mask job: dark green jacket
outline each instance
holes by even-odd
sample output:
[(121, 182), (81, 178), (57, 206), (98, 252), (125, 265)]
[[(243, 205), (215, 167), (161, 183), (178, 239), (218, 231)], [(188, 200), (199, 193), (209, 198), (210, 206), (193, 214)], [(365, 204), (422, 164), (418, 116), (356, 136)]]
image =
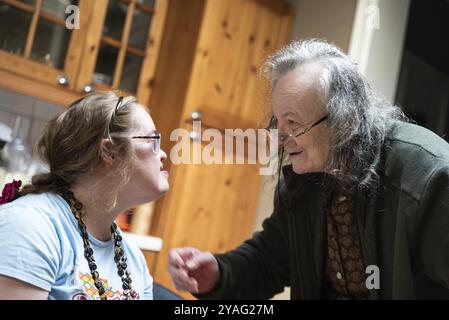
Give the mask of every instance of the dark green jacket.
[[(377, 170), (381, 180), (370, 188), (358, 191), (355, 202), (354, 215), (359, 230), (365, 265), (378, 265), (380, 272), (380, 289), (370, 289), (370, 298), (375, 299), (406, 299), (449, 298), (449, 144), (427, 129), (409, 123), (401, 123), (393, 126), (381, 150)], [(291, 299), (312, 299), (329, 298), (323, 281), (326, 246), (326, 215), (320, 199), (318, 182), (320, 174), (295, 174), (288, 165), (283, 171), (285, 182), (281, 183), (274, 202), (274, 213), (263, 222), (263, 231), (255, 233), (252, 238), (234, 250), (218, 256), (221, 275), (221, 280), (217, 288), (201, 298), (220, 299), (267, 299), (282, 291), (287, 286), (291, 286)], [(302, 186), (304, 191), (297, 192)]]

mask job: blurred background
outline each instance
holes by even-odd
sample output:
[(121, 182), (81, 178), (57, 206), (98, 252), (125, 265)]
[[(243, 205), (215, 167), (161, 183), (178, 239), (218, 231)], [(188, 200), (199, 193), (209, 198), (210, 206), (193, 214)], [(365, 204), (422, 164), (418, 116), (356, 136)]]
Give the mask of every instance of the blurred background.
[[(139, 0), (0, 0), (0, 184), (19, 178), (25, 181), (35, 174), (49, 169), (36, 156), (35, 145), (47, 121), (59, 113), (74, 100), (94, 90), (118, 89), (132, 95), (149, 108), (158, 130), (162, 133), (162, 148), (168, 153), (175, 142), (169, 139), (172, 129), (181, 128), (192, 131), (192, 120), (202, 120), (202, 129), (264, 128), (269, 106), (266, 86), (259, 76), (259, 69), (265, 58), (290, 40), (314, 37), (329, 40), (350, 55), (376, 90), (392, 102), (401, 106), (408, 116), (448, 140), (449, 126), (449, 0)], [(234, 248), (261, 226), (261, 221), (271, 214), (275, 177), (259, 175), (259, 166), (255, 164), (225, 165), (188, 164), (175, 165), (168, 162), (171, 190), (166, 196), (156, 202), (133, 208), (119, 217), (120, 227), (131, 233), (144, 252), (151, 273), (156, 281), (172, 289), (167, 270), (167, 253), (170, 248), (189, 245), (215, 252), (221, 252)], [(202, 143), (195, 134), (190, 134), (192, 145)], [(287, 288), (277, 299), (290, 298)]]

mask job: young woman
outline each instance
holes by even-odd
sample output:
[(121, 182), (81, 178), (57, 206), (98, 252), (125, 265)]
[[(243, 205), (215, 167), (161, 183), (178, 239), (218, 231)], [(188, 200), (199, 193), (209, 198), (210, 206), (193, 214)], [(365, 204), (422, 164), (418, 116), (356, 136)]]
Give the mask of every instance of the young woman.
[(141, 204), (156, 200), (168, 190), (168, 173), (162, 169), (166, 155), (160, 148), (160, 137), (147, 110), (132, 97), (120, 97), (111, 92), (90, 94), (75, 102), (64, 112), (48, 123), (38, 146), (39, 154), (49, 167), (49, 172), (34, 176), (31, 184), (20, 189), (16, 181), (4, 190), (0, 208), (0, 299), (152, 299), (152, 281), (144, 258), (139, 249), (126, 241), (114, 221), (119, 213)]

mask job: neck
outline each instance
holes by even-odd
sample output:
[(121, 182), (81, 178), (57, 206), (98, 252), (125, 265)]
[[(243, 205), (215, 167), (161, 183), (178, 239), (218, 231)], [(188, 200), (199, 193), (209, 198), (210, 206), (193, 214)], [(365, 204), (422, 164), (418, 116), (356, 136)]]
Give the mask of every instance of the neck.
[(107, 241), (111, 239), (111, 232), (110, 227), (119, 214), (128, 208), (122, 208), (118, 202), (113, 206), (110, 205), (114, 199), (112, 194), (105, 192), (100, 192), (103, 190), (95, 186), (97, 184), (87, 181), (82, 181), (73, 185), (71, 189), (76, 199), (82, 203), (84, 211), (83, 220), (89, 234), (102, 241)]

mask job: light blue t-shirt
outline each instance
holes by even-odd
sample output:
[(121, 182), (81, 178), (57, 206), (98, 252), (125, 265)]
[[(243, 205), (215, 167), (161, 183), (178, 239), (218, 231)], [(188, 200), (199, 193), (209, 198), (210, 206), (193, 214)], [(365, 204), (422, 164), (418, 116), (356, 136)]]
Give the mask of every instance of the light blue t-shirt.
[[(83, 242), (76, 219), (65, 200), (57, 194), (49, 192), (41, 194), (29, 194), (9, 203), (0, 206), (0, 274), (26, 282), (49, 292), (49, 299), (71, 300), (84, 299), (99, 299), (98, 291), (93, 282), (84, 252)], [(123, 299), (122, 291), (122, 282), (117, 273), (117, 268), (114, 258), (114, 245), (112, 240), (105, 242), (98, 240), (89, 234), (89, 239), (100, 278), (105, 288), (108, 299)], [(133, 288), (138, 294), (138, 299), (152, 299), (152, 288), (153, 282), (148, 270), (145, 259), (140, 249), (126, 240), (126, 236), (122, 235), (123, 239), (122, 244), (127, 260), (127, 269), (130, 273)]]

